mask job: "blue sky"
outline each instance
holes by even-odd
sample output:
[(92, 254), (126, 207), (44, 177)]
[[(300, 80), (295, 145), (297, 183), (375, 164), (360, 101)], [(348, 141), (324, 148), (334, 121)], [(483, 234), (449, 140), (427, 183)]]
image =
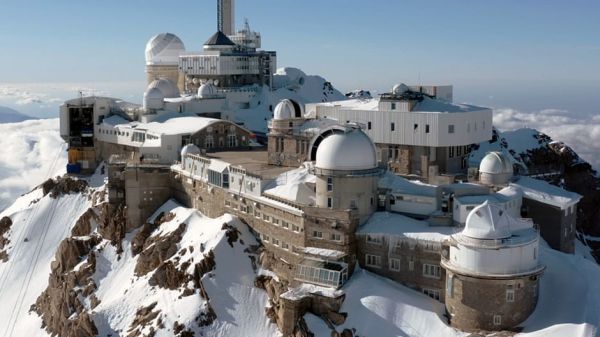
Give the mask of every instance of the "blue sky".
[[(279, 66), (296, 66), (311, 74), (321, 74), (343, 90), (358, 88), (385, 90), (395, 82), (455, 84), (455, 98), (482, 104), (515, 107), (526, 109), (558, 108), (590, 113), (599, 106), (600, 78), (600, 1), (443, 1), (269, 0), (238, 0), (236, 4), (236, 20), (239, 27), (245, 17), (249, 18), (251, 26), (262, 33), (264, 48), (277, 50)], [(22, 0), (3, 3), (0, 7), (0, 82), (47, 82), (144, 81), (144, 47), (147, 40), (156, 33), (167, 31), (180, 35), (188, 50), (199, 50), (206, 39), (216, 30), (216, 0), (176, 1), (134, 0), (73, 1), (59, 0)]]

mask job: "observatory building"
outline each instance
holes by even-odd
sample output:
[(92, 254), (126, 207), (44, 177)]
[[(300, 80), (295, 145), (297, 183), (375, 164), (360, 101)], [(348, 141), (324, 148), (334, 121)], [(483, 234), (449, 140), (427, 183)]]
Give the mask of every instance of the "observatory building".
[(533, 311), (537, 302), (540, 276), (544, 269), (539, 260), (539, 233), (531, 220), (513, 218), (495, 204), (485, 202), (472, 210), (467, 219), (464, 229), (459, 233), (450, 236), (443, 244), (441, 265), (446, 271), (445, 305), (450, 316), (450, 324), (462, 330), (504, 330), (517, 325), (526, 319)]

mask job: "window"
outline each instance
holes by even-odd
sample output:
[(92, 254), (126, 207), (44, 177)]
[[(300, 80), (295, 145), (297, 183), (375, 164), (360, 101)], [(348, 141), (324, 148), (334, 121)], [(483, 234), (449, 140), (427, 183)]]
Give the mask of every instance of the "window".
[(368, 121), (367, 125), (367, 129), (370, 130), (371, 130), (372, 125), (370, 121)]
[(391, 205), (395, 205), (396, 198), (392, 195), (391, 197), (390, 195), (390, 199), (389, 204)]
[(320, 231), (313, 231), (313, 235), (312, 233), (313, 238), (315, 238), (322, 239), (323, 237), (323, 233)]
[(212, 135), (207, 135), (205, 139), (205, 148), (210, 148), (214, 147), (214, 140)]
[(440, 299), (440, 291), (435, 289), (433, 289), (423, 288), (422, 290), (423, 294), (424, 294), (434, 299), (439, 301)]
[(435, 278), (439, 279), (440, 277), (440, 267), (439, 265), (427, 264), (423, 264), (423, 276), (431, 278)]
[(414, 124), (413, 126), (413, 130), (415, 133), (418, 129), (418, 124)]
[(507, 285), (506, 292), (506, 302), (514, 302), (515, 296), (514, 290), (514, 286), (512, 285)]
[(289, 245), (285, 242), (282, 242), (281, 247), (282, 248), (287, 250), (289, 249)]
[(333, 198), (329, 197), (327, 199), (327, 206), (328, 208), (332, 208), (332, 199)]
[(391, 103), (391, 108), (392, 110), (396, 110), (396, 103)]
[(410, 256), (409, 258), (409, 262), (408, 265), (409, 271), (413, 271), (414, 269), (414, 257)]
[(333, 241), (339, 241), (337, 242), (341, 241), (341, 235), (337, 233), (331, 233), (330, 235), (330, 239)]
[(448, 132), (449, 134), (453, 134), (455, 130), (455, 128), (453, 124), (449, 124), (451, 125), (448, 125)]
[(289, 229), (289, 223), (285, 221), (282, 220), (281, 222), (281, 226), (284, 228)]
[(280, 221), (279, 219), (273, 217), (272, 219), (272, 223), (276, 225), (279, 225)]
[(400, 259), (394, 258), (390, 258), (389, 261), (389, 269), (393, 271), (400, 271)]
[(273, 245), (279, 246), (279, 240), (275, 238), (272, 238), (272, 241), (271, 241)]
[(366, 237), (366, 241), (367, 243), (379, 245), (382, 244), (382, 238), (379, 236), (371, 235), (367, 235)]
[(494, 315), (493, 318), (493, 324), (496, 325), (501, 325), (501, 315)]
[(449, 147), (448, 150), (448, 156), (449, 158), (453, 158), (454, 156), (454, 147)]
[(327, 191), (329, 192), (333, 191), (333, 178), (331, 177), (327, 177)]
[(395, 123), (392, 122), (390, 126), (391, 127), (391, 131), (394, 131), (395, 129)]
[(457, 156), (461, 156), (462, 154), (462, 147), (460, 146), (458, 146), (456, 152), (457, 150)]
[(374, 267), (379, 268), (381, 267), (381, 257), (377, 255), (365, 254), (365, 262), (366, 266)]
[(537, 259), (537, 250), (534, 246), (533, 253), (533, 258), (534, 260)]
[(265, 215), (264, 212), (262, 217), (264, 221), (269, 222), (270, 220), (270, 216), (266, 214)]
[(263, 234), (262, 237), (263, 241), (268, 242), (269, 242), (269, 236), (265, 234)]
[(292, 230), (295, 232), (300, 232), (300, 227), (296, 225), (292, 225)]
[(446, 295), (451, 298), (453, 297), (453, 277), (454, 279), (453, 275), (449, 275), (447, 278), (446, 283)]
[(426, 124), (425, 131), (427, 133), (431, 132), (430, 131), (430, 125), (428, 124)]

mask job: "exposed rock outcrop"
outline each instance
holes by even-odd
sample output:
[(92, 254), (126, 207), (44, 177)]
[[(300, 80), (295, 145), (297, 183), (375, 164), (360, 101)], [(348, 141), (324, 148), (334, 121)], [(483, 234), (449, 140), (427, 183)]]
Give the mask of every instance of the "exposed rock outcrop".
[[(153, 310), (156, 308), (157, 302), (156, 302), (144, 307), (140, 307), (136, 312), (135, 318), (132, 322), (128, 331), (127, 337), (133, 337), (144, 336), (142, 333), (143, 328), (151, 324), (154, 320), (158, 318), (161, 310)], [(154, 327), (150, 327), (150, 332), (147, 336), (154, 336), (155, 332)]]
[(10, 229), (12, 225), (12, 221), (10, 217), (5, 216), (1, 219), (0, 220), (0, 261), (4, 262), (8, 261), (8, 254), (5, 250), (10, 242), (8, 238), (4, 236)]
[[(62, 241), (57, 250), (54, 261), (52, 262), (48, 288), (39, 296), (33, 308), (41, 317), (45, 328), (50, 334), (68, 337), (89, 337), (96, 336), (98, 332), (96, 326), (89, 316), (84, 305), (81, 300), (91, 295), (97, 287), (92, 278), (96, 268), (96, 260), (92, 248), (102, 240), (96, 236), (77, 238), (69, 238)], [(75, 269), (74, 268), (87, 256), (86, 262)]]
[(45, 181), (42, 185), (43, 195), (45, 196), (49, 193), (51, 198), (56, 198), (61, 195), (75, 193), (80, 193), (85, 191), (88, 185), (85, 180), (74, 179), (70, 177), (58, 177), (55, 179), (49, 179)]
[(103, 203), (100, 208), (100, 216), (97, 231), (105, 239), (109, 240), (111, 244), (117, 247), (117, 251), (120, 255), (122, 251), (122, 246), (121, 242), (126, 233), (126, 209), (121, 205), (114, 207), (107, 203)]
[(163, 236), (153, 236), (144, 241), (143, 249), (140, 253), (135, 269), (136, 276), (142, 276), (155, 269), (164, 261), (175, 255), (178, 249), (177, 244), (181, 241), (182, 235), (186, 228), (186, 223), (181, 223), (177, 229)]
[(71, 236), (84, 236), (92, 234), (93, 227), (92, 223), (95, 222), (96, 224), (98, 220), (98, 216), (92, 207), (87, 210), (87, 211), (82, 214), (75, 224), (71, 231)]

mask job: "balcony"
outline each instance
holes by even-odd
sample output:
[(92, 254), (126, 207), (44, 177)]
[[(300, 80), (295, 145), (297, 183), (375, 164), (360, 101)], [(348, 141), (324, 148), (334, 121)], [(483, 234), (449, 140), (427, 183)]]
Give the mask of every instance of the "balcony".
[(327, 287), (339, 288), (347, 281), (348, 275), (347, 265), (344, 263), (338, 263), (308, 258), (304, 258), (297, 267), (297, 270), (295, 279), (299, 281), (305, 282)]

